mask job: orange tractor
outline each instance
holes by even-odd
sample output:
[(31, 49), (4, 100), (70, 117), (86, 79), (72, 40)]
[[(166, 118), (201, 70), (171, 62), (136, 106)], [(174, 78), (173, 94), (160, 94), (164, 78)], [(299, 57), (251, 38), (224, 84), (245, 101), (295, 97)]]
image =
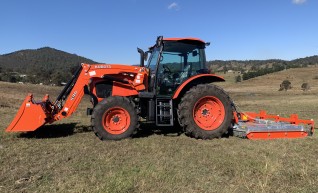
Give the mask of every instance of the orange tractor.
[[(118, 140), (132, 136), (138, 127), (141, 119), (163, 127), (180, 125), (187, 135), (200, 139), (210, 139), (220, 137), (232, 128), (236, 135), (252, 139), (277, 138), (289, 138), (302, 137), (312, 134), (314, 130), (314, 120), (300, 120), (295, 114), (290, 118), (282, 118), (262, 112), (260, 114), (254, 113), (242, 113), (236, 112), (234, 103), (223, 89), (210, 83), (224, 81), (223, 78), (214, 74), (210, 74), (206, 66), (205, 47), (210, 44), (196, 38), (165, 38), (159, 36), (155, 44), (146, 52), (138, 48), (141, 60), (139, 66), (133, 66), (114, 64), (81, 64), (55, 101), (51, 102), (47, 94), (41, 102), (35, 102), (31, 93), (27, 96), (13, 121), (5, 131), (10, 132), (26, 132), (33, 131), (45, 124), (54, 122), (70, 116), (77, 108), (84, 94), (91, 95), (92, 108), (88, 108), (87, 112), (91, 117), (91, 124), (94, 132), (102, 140)], [(147, 66), (143, 66), (148, 57), (150, 53)], [(274, 119), (271, 122), (265, 119)]]

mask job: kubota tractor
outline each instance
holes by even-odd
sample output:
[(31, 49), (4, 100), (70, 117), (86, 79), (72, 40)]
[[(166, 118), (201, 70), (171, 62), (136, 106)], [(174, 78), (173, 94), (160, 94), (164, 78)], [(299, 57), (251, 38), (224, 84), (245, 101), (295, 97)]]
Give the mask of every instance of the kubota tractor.
[[(284, 120), (275, 117), (276, 122), (289, 122), (289, 124), (280, 124), (272, 129), (273, 124), (267, 125), (259, 120), (274, 117), (264, 115), (263, 111), (261, 115), (250, 113), (237, 113), (231, 100), (224, 90), (211, 83), (225, 80), (223, 78), (214, 74), (210, 74), (206, 66), (205, 47), (209, 44), (197, 38), (164, 38), (159, 35), (155, 45), (145, 52), (138, 48), (141, 57), (140, 66), (134, 66), (114, 64), (82, 64), (54, 102), (50, 101), (47, 94), (41, 102), (35, 102), (31, 93), (27, 96), (15, 118), (6, 130), (7, 132), (16, 131), (25, 132), (34, 130), (47, 123), (51, 123), (69, 116), (76, 110), (84, 94), (91, 95), (92, 108), (88, 108), (88, 113), (91, 117), (91, 125), (96, 135), (102, 140), (118, 140), (132, 136), (138, 127), (141, 119), (154, 123), (158, 126), (174, 126), (178, 123), (187, 135), (202, 139), (210, 139), (222, 136), (231, 127), (238, 133), (249, 138), (266, 138), (299, 137), (306, 136), (313, 132), (314, 124), (312, 120), (300, 120), (296, 117)], [(309, 130), (298, 124), (310, 125)], [(143, 66), (148, 57), (150, 53), (147, 66)]]

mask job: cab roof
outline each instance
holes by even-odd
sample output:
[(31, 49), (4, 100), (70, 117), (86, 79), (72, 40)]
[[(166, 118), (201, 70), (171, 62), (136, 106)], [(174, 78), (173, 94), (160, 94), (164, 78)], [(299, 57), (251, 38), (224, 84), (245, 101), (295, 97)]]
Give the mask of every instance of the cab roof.
[(193, 41), (197, 41), (203, 43), (204, 44), (206, 43), (202, 40), (198, 38), (188, 37), (184, 37), (186, 38), (163, 38), (164, 41), (190, 41), (188, 40)]

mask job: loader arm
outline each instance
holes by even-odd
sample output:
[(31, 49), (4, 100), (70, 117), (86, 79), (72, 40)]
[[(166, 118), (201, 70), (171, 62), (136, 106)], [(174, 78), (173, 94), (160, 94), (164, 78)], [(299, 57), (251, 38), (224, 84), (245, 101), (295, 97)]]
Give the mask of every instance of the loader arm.
[(58, 109), (57, 113), (54, 115), (54, 119), (51, 121), (53, 122), (69, 116), (73, 114), (76, 110), (84, 95), (84, 87), (89, 84), (88, 83), (90, 78), (89, 74), (90, 66), (91, 65), (83, 64), (76, 70), (72, 78), (66, 85), (62, 91), (59, 95), (54, 103), (54, 107)]
[[(6, 130), (7, 132), (24, 131), (34, 131), (43, 125), (57, 121), (70, 116), (75, 112), (85, 93), (85, 86), (89, 86), (90, 81), (95, 78), (108, 80), (114, 82), (114, 90), (113, 95), (121, 95), (125, 96), (132, 95), (137, 95), (138, 91), (146, 89), (144, 82), (144, 78), (147, 80), (148, 71), (143, 67), (138, 67), (119, 65), (97, 64), (81, 64), (74, 74), (71, 79), (66, 85), (58, 96), (54, 103), (49, 100), (49, 96), (46, 94), (42, 101), (38, 102), (34, 101), (32, 93), (28, 95), (22, 104), (16, 116)], [(115, 76), (121, 77), (119, 79)]]
[[(95, 64), (96, 65), (82, 64), (77, 70), (74, 74), (72, 78), (65, 87), (55, 101), (54, 105), (58, 107), (59, 111), (54, 117), (54, 121), (70, 116), (77, 108), (83, 97), (85, 93), (84, 88), (89, 85), (90, 79), (97, 78), (107, 80), (113, 82), (113, 91), (112, 95), (127, 96), (138, 95), (138, 91), (145, 90), (147, 86), (146, 81), (147, 83), (147, 77), (149, 72), (143, 67), (138, 67), (119, 65)], [(120, 78), (116, 77), (116, 75), (120, 75)]]
[[(11, 123), (6, 130), (8, 132), (21, 132), (34, 131), (43, 125), (56, 121), (69, 116), (75, 111), (82, 98), (84, 94), (84, 86), (88, 83), (89, 79), (85, 74), (88, 72), (90, 65), (82, 64), (76, 71), (70, 80), (59, 95), (54, 103), (51, 102), (48, 95), (45, 95), (42, 101), (38, 102), (34, 101), (33, 94), (28, 94), (21, 106), (17, 114)], [(71, 94), (72, 92), (72, 96), (68, 96)]]

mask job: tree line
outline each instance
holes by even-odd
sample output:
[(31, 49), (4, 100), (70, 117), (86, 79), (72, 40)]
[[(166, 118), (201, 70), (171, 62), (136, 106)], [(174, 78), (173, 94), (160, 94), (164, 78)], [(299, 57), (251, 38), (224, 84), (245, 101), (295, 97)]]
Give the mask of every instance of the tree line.
[(239, 60), (223, 61), (219, 60), (209, 61), (208, 64), (210, 68), (213, 73), (218, 72), (222, 72), (227, 73), (229, 70), (238, 71), (242, 74), (236, 77), (236, 82), (240, 82), (242, 78), (242, 80), (246, 80), (267, 74), (276, 72), (291, 68), (296, 68), (305, 67), (313, 65), (318, 65), (318, 56), (310, 56), (312, 57), (307, 57), (289, 61), (281, 60), (257, 60), (237, 61)]
[[(97, 63), (97, 62), (75, 54), (71, 54), (57, 49), (46, 47), (36, 49), (34, 50), (22, 50), (8, 54), (0, 55), (0, 81), (17, 82), (27, 82), (35, 84), (52, 84), (59, 85), (63, 82), (67, 82), (77, 67), (82, 63)], [(236, 71), (240, 71), (242, 75), (238, 81), (245, 80), (256, 77), (290, 68), (305, 67), (309, 65), (314, 65), (318, 64), (318, 56), (310, 56), (312, 57), (301, 58), (289, 61), (273, 59), (269, 60), (233, 60), (225, 61), (219, 60), (207, 61), (207, 65), (210, 69), (212, 73), (223, 71), (225, 73), (230, 70)]]

